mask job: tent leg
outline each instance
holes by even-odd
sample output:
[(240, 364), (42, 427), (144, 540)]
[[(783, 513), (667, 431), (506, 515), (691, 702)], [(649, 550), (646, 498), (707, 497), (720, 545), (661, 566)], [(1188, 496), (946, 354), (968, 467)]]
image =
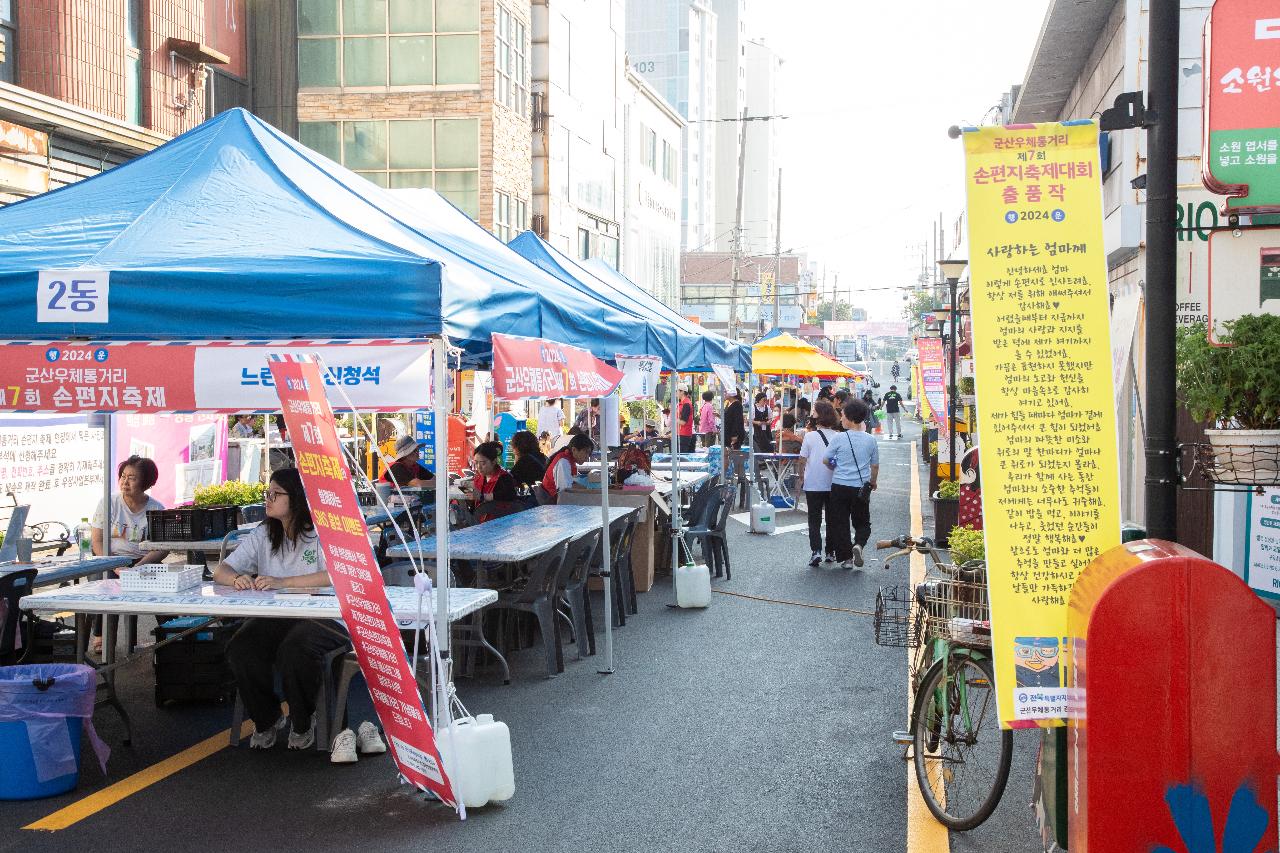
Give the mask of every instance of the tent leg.
[(450, 583), (448, 504), (448, 407), (447, 365), (448, 347), (443, 337), (433, 340), (433, 390), (434, 457), (436, 461), (435, 491), (436, 565), (436, 623), (442, 669), (433, 687), (436, 694), (434, 703), (435, 727), (438, 731), (442, 722), (449, 719), (447, 685), (451, 679), (450, 652), (451, 629), (448, 606)]
[[(604, 639), (605, 661), (604, 667), (597, 671), (601, 674), (609, 674), (614, 672), (613, 652), (613, 604), (614, 586), (612, 574), (613, 569), (609, 503), (609, 489), (611, 484), (609, 474), (609, 449), (604, 440), (606, 434), (612, 434), (601, 425), (601, 479), (602, 547), (601, 568), (603, 573), (604, 595)], [(586, 606), (590, 608), (590, 597), (585, 596)], [(602, 406), (602, 411), (612, 411), (612, 407)]]

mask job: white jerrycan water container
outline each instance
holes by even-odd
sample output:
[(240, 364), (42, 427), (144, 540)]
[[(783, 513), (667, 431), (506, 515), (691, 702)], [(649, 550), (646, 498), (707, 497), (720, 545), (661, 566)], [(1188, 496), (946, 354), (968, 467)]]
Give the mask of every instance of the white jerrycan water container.
[(467, 808), (479, 808), (491, 802), (501, 802), (511, 799), (514, 794), (513, 760), (509, 729), (506, 724), (494, 720), (493, 715), (481, 714), (476, 716), (455, 719), (449, 730), (442, 730), (436, 733), (437, 746), (457, 796)]
[(752, 533), (763, 534), (773, 534), (776, 529), (776, 507), (767, 501), (754, 504), (751, 508), (751, 518), (750, 529)]
[(705, 608), (709, 606), (711, 599), (710, 571), (706, 565), (687, 564), (677, 567), (674, 576), (677, 608)]

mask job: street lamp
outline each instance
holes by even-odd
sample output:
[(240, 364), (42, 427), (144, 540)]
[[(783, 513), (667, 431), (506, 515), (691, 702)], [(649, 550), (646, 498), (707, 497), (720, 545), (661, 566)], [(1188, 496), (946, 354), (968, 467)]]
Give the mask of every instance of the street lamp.
[(956, 330), (958, 310), (958, 283), (967, 266), (967, 260), (949, 259), (936, 262), (948, 284), (949, 289), (950, 339), (949, 365), (950, 369), (950, 384), (948, 408), (949, 434), (948, 458), (949, 462), (949, 479), (955, 482), (958, 478), (955, 442), (956, 434), (956, 423), (955, 414), (957, 394), (957, 353)]

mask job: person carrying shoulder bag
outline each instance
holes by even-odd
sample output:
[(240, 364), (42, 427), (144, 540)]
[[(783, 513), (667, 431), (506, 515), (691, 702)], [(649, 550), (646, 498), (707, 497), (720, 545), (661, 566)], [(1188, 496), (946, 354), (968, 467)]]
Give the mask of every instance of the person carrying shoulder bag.
[[(848, 570), (864, 565), (863, 550), (871, 534), (870, 496), (877, 486), (879, 462), (877, 441), (865, 431), (871, 410), (859, 399), (845, 404), (842, 414), (846, 432), (833, 440), (824, 457), (824, 461), (833, 472), (828, 519), (828, 537), (841, 568)], [(851, 522), (854, 534), (851, 542), (850, 531)]]
[[(841, 436), (836, 430), (838, 417), (833, 406), (825, 400), (819, 400), (814, 407), (817, 424), (815, 429), (805, 434), (799, 451), (798, 472), (805, 494), (811, 555), (809, 566), (818, 567), (825, 557), (828, 562), (834, 561), (834, 550), (832, 518), (830, 499), (833, 471), (822, 461), (833, 441)], [(822, 526), (825, 513), (827, 528), (827, 548), (824, 553)]]

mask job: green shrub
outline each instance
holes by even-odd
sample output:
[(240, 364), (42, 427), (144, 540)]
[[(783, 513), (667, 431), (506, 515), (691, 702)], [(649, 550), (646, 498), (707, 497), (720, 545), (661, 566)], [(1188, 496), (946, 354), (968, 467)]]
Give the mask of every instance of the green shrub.
[(1227, 331), (1220, 341), (1221, 346), (1208, 342), (1206, 325), (1202, 323), (1177, 329), (1176, 365), (1179, 396), (1191, 415), (1212, 428), (1280, 429), (1280, 315), (1246, 315), (1224, 324)]
[(937, 440), (929, 442), (929, 456), (936, 459), (938, 457), (939, 443)]
[(959, 565), (972, 560), (985, 560), (985, 544), (983, 531), (974, 529), (968, 526), (957, 526), (952, 528), (948, 541), (949, 548), (954, 564)]
[(264, 483), (245, 483), (237, 481), (229, 481), (220, 484), (196, 487), (194, 495), (194, 506), (241, 506), (252, 504), (263, 503), (266, 487)]
[(974, 395), (976, 392), (976, 385), (974, 377), (966, 376), (958, 379), (959, 393), (962, 395)]
[(959, 495), (959, 481), (943, 480), (939, 484), (937, 492), (938, 498), (951, 500), (958, 499)]

